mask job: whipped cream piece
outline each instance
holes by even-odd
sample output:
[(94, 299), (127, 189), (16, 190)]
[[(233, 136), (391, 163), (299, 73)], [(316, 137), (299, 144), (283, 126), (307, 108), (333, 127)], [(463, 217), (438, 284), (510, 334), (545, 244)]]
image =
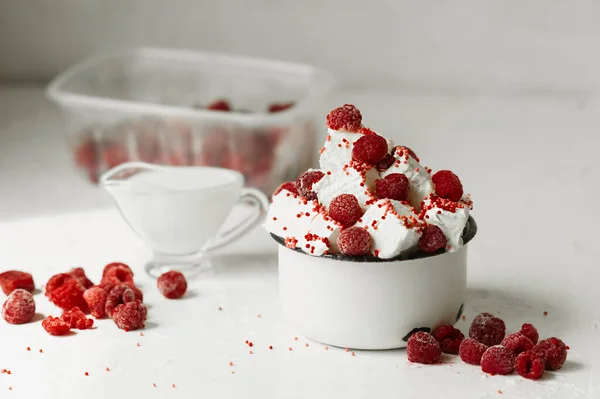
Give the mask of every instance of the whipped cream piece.
[(420, 227), (423, 224), (417, 220), (417, 216), (412, 207), (399, 201), (387, 199), (383, 199), (378, 201), (371, 205), (356, 225), (367, 229), (371, 235), (373, 242), (373, 254), (378, 257), (384, 259), (389, 259), (417, 246), (421, 233)]
[(396, 162), (388, 169), (381, 173), (381, 178), (393, 173), (401, 173), (406, 175), (409, 180), (409, 200), (412, 206), (419, 211), (421, 202), (435, 190), (429, 172), (414, 158), (410, 154), (404, 147), (397, 147), (394, 152)]
[(340, 170), (333, 172), (327, 171), (321, 180), (313, 184), (312, 189), (317, 195), (320, 203), (328, 210), (331, 201), (336, 197), (342, 194), (354, 194), (363, 210), (366, 210), (368, 202), (374, 198), (371, 192), (375, 186), (375, 181), (380, 177), (376, 167), (352, 162), (346, 165)]
[(447, 245), (446, 249), (450, 252), (458, 250), (463, 244), (463, 232), (470, 214), (472, 203), (468, 198), (455, 202), (437, 197), (431, 196), (424, 200), (423, 210), (425, 215), (425, 221), (430, 224), (438, 226), (444, 233), (447, 239)]

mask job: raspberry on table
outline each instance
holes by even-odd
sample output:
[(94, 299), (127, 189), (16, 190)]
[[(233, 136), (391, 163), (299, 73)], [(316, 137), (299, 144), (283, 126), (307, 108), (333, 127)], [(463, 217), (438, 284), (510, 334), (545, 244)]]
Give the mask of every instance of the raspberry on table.
[(483, 355), (481, 359), (481, 363), (482, 371), (491, 374), (506, 375), (512, 373), (514, 369), (515, 359), (515, 355), (513, 351), (501, 345), (496, 345), (488, 348)]
[(226, 112), (231, 111), (231, 107), (229, 103), (226, 100), (222, 99), (219, 99), (215, 100), (206, 107), (208, 110), (217, 111), (221, 111)]
[(516, 356), (525, 351), (531, 350), (534, 346), (533, 342), (528, 338), (520, 332), (515, 332), (505, 337), (501, 343), (501, 345), (507, 348), (513, 350)]
[(68, 324), (70, 329), (77, 329), (81, 330), (90, 329), (93, 327), (94, 321), (93, 319), (88, 319), (85, 314), (77, 306), (71, 309), (64, 312), (61, 318), (64, 322)]
[(12, 270), (0, 273), (0, 286), (5, 294), (8, 295), (16, 289), (24, 289), (30, 292), (33, 292), (35, 288), (33, 280), (31, 274), (21, 271)]
[(521, 333), (531, 340), (534, 345), (538, 343), (539, 337), (538, 331), (537, 330), (533, 325), (528, 323), (524, 323), (521, 328)]
[(275, 191), (272, 196), (274, 197), (282, 191), (287, 190), (297, 195), (299, 194), (297, 189), (296, 187), (296, 183), (292, 181), (288, 181), (283, 183), (282, 183)]
[(333, 199), (330, 203), (328, 211), (329, 216), (336, 221), (347, 227), (354, 225), (362, 215), (363, 213), (357, 198), (352, 194), (341, 194)]
[(388, 153), (388, 146), (387, 141), (383, 137), (376, 134), (371, 134), (369, 135), (364, 135), (355, 142), (352, 151), (352, 158), (357, 161), (373, 165), (377, 165)]
[(388, 153), (377, 163), (376, 168), (379, 172), (383, 172), (388, 169), (395, 163), (396, 159), (394, 156)]
[(58, 273), (60, 274), (53, 275), (48, 281), (45, 286), (45, 295), (49, 297), (52, 291), (53, 291), (64, 284), (64, 282), (74, 278), (65, 273)]
[(147, 316), (147, 308), (138, 300), (133, 300), (133, 301), (123, 304), (118, 305), (114, 311), (113, 316), (113, 320), (117, 326), (119, 328), (127, 332), (128, 331), (136, 330), (144, 327)]
[(106, 302), (108, 295), (107, 291), (100, 287), (91, 287), (84, 292), (83, 296), (88, 306), (93, 317), (98, 318), (103, 318), (106, 314)]
[(68, 310), (74, 307), (78, 307), (85, 312), (88, 310), (87, 304), (84, 299), (83, 296), (85, 289), (77, 280), (65, 273), (53, 276), (46, 285), (46, 294), (51, 302), (63, 310)]
[(337, 239), (337, 244), (342, 254), (353, 256), (360, 256), (368, 254), (371, 250), (372, 244), (372, 240), (368, 231), (360, 227), (351, 227), (341, 231)]
[(438, 226), (434, 225), (427, 225), (424, 230), (419, 240), (419, 248), (423, 251), (428, 253), (432, 253), (442, 248), (445, 248), (447, 244), (447, 239), (444, 233)]
[(44, 320), (42, 322), (42, 326), (48, 333), (52, 335), (59, 336), (64, 335), (70, 332), (70, 325), (64, 321), (60, 318), (51, 316), (49, 316)]
[(80, 267), (72, 269), (68, 274), (77, 280), (86, 289), (91, 287), (95, 285), (90, 281), (88, 277), (87, 277), (83, 268)]
[(460, 345), (464, 339), (464, 335), (460, 330), (449, 324), (444, 324), (437, 328), (433, 333), (433, 337), (437, 340), (441, 347), (444, 353), (453, 354), (458, 354)]
[(174, 270), (165, 273), (160, 276), (157, 281), (157, 285), (159, 290), (166, 298), (171, 299), (177, 299), (182, 297), (185, 293), (187, 289), (187, 282), (184, 275), (180, 272)]
[(530, 350), (523, 352), (516, 357), (515, 364), (515, 368), (518, 374), (523, 377), (529, 379), (536, 380), (540, 378), (544, 375), (545, 369), (545, 361), (543, 357), (536, 355), (533, 351)]
[(29, 322), (34, 316), (36, 308), (33, 296), (28, 290), (18, 288), (20, 289), (13, 290), (3, 305), (2, 310), (2, 316), (9, 324), (23, 324)]
[(474, 318), (469, 330), (469, 336), (488, 346), (492, 346), (500, 344), (505, 337), (506, 329), (505, 324), (503, 320), (488, 313), (482, 313)]
[(108, 295), (106, 300), (105, 311), (107, 316), (112, 317), (115, 309), (118, 305), (127, 303), (135, 300), (135, 295), (133, 290), (125, 285), (117, 285), (110, 291)]
[(468, 338), (463, 340), (459, 348), (459, 355), (464, 362), (469, 364), (476, 365), (480, 365), (481, 359), (483, 355), (489, 347), (487, 345), (483, 344), (472, 338)]
[(130, 268), (126, 265), (121, 263), (111, 263), (104, 268), (101, 284), (104, 284), (109, 282), (116, 285), (125, 282), (133, 282), (133, 273)]
[(541, 341), (533, 347), (532, 352), (536, 355), (544, 358), (546, 370), (556, 370), (560, 369), (566, 360), (567, 354), (566, 346), (563, 341), (555, 337), (552, 337)]
[(299, 176), (296, 181), (296, 187), (299, 194), (303, 197), (309, 200), (317, 200), (317, 195), (312, 189), (313, 184), (319, 181), (324, 177), (324, 173), (320, 171), (306, 171)]
[(134, 296), (136, 300), (140, 300), (143, 304), (143, 292), (131, 281), (127, 281), (120, 284), (125, 285), (130, 288), (134, 292)]
[(462, 198), (463, 194), (463, 187), (461, 182), (459, 178), (452, 172), (448, 170), (441, 170), (436, 173), (432, 176), (432, 180), (434, 184), (436, 192), (438, 196), (452, 201), (458, 201)]
[(430, 334), (426, 332), (420, 331), (412, 334), (407, 343), (407, 352), (408, 360), (412, 362), (426, 364), (433, 364), (439, 361), (441, 356), (442, 350), (437, 340)]
[(333, 109), (326, 117), (326, 123), (329, 128), (333, 130), (353, 132), (355, 133), (359, 131), (362, 125), (362, 116), (359, 110), (354, 105), (346, 104), (344, 106)]
[(392, 173), (381, 179), (376, 180), (376, 194), (381, 199), (389, 199), (401, 201), (406, 201), (408, 197), (410, 185), (407, 176), (401, 173)]

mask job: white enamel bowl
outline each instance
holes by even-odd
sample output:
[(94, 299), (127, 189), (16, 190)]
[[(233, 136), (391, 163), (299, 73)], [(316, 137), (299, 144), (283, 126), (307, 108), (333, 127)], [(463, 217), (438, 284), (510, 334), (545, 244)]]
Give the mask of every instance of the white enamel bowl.
[(468, 244), (478, 231), (474, 219), (470, 218), (463, 235), (465, 245), (455, 252), (437, 252), (433, 254), (415, 253), (411, 255), (383, 261), (372, 257), (357, 258), (335, 255), (316, 257), (285, 247), (280, 238), (273, 236), (279, 244), (279, 292), (281, 305), (286, 318), (297, 327), (302, 335), (319, 342), (337, 347), (371, 350), (393, 349), (405, 347), (410, 334), (416, 330), (431, 330), (445, 322), (453, 324), (460, 318), (466, 297), (467, 257)]

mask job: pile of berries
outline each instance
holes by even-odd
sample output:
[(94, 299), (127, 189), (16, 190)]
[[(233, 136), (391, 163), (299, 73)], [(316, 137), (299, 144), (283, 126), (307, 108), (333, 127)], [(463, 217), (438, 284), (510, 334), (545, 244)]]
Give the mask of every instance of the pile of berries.
[(410, 337), (407, 344), (407, 353), (409, 361), (418, 363), (431, 364), (438, 362), (442, 353), (458, 354), (465, 363), (481, 366), (482, 371), (494, 375), (507, 375), (515, 371), (524, 378), (533, 379), (540, 379), (544, 374), (545, 370), (559, 370), (566, 360), (568, 347), (560, 339), (553, 337), (539, 341), (539, 336), (536, 328), (532, 325), (527, 323), (523, 324), (521, 330), (506, 336), (506, 329), (504, 321), (488, 313), (483, 313), (475, 317), (469, 330), (469, 338), (465, 339), (463, 334), (459, 330), (448, 324), (440, 326), (431, 334), (424, 332), (417, 332)]

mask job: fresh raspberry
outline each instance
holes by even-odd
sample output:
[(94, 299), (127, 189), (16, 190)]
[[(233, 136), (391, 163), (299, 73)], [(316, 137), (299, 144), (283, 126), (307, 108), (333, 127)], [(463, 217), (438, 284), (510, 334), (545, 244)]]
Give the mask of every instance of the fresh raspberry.
[(377, 196), (381, 199), (391, 199), (400, 201), (404, 201), (408, 199), (409, 185), (409, 180), (403, 173), (392, 173), (381, 179), (376, 180), (376, 190)]
[(433, 333), (433, 337), (437, 340), (441, 347), (444, 353), (453, 354), (458, 354), (460, 345), (464, 339), (463, 333), (449, 324), (444, 324), (436, 329)]
[(536, 355), (533, 351), (530, 350), (523, 352), (516, 357), (515, 364), (515, 368), (518, 374), (523, 377), (529, 379), (536, 380), (540, 378), (544, 375), (545, 369), (545, 362), (544, 358)]
[(524, 335), (531, 340), (534, 345), (538, 343), (539, 337), (538, 331), (537, 330), (533, 325), (528, 323), (523, 323), (522, 327), (520, 332)]
[(125, 285), (131, 289), (134, 293), (134, 295), (135, 299), (141, 301), (143, 304), (143, 292), (132, 282), (123, 282), (120, 284)]
[(290, 102), (288, 103), (274, 103), (269, 105), (268, 110), (269, 113), (275, 113), (284, 111), (294, 106), (294, 102)]
[(209, 104), (206, 108), (209, 110), (216, 111), (221, 111), (226, 112), (231, 111), (231, 107), (229, 103), (226, 100), (222, 99), (218, 99)]
[(72, 308), (72, 309), (65, 311), (61, 317), (64, 322), (68, 324), (71, 329), (77, 329), (81, 330), (90, 329), (93, 327), (94, 321), (93, 319), (88, 319), (85, 314), (77, 307)]
[(507, 348), (512, 350), (517, 355), (525, 351), (531, 350), (534, 346), (530, 339), (528, 338), (520, 332), (515, 332), (505, 337), (501, 343), (501, 345)]
[(79, 267), (80, 268), (75, 268), (68, 272), (69, 275), (74, 278), (82, 285), (87, 289), (95, 285), (93, 284), (87, 277), (83, 268)]
[(23, 324), (29, 322), (34, 316), (36, 308), (34, 299), (31, 293), (24, 289), (17, 289), (12, 291), (2, 308), (2, 314), (4, 319), (11, 324)]
[(340, 130), (357, 133), (362, 125), (362, 116), (359, 110), (354, 105), (346, 104), (342, 107), (336, 108), (329, 112), (326, 118), (326, 123), (329, 128), (333, 130)]
[(351, 227), (341, 231), (337, 239), (337, 244), (342, 254), (353, 256), (360, 256), (368, 254), (371, 250), (372, 242), (369, 232), (363, 228), (359, 227)]
[(396, 160), (394, 156), (388, 153), (377, 163), (376, 168), (379, 172), (383, 172), (388, 169), (394, 164)]
[(474, 318), (469, 331), (469, 336), (488, 346), (493, 346), (501, 343), (505, 336), (506, 329), (504, 321), (497, 317), (496, 317), (489, 313), (482, 313)]
[(442, 350), (438, 342), (432, 335), (426, 332), (420, 331), (411, 335), (407, 343), (407, 352), (408, 360), (412, 362), (426, 364), (433, 364), (439, 361), (441, 356)]
[(84, 311), (88, 310), (87, 304), (84, 299), (83, 296), (85, 289), (77, 280), (67, 274), (58, 274), (51, 278), (46, 285), (46, 294), (51, 302), (63, 310), (68, 310), (77, 307)]
[(127, 303), (135, 300), (135, 296), (134, 292), (130, 288), (125, 285), (116, 285), (110, 292), (107, 297), (105, 308), (106, 315), (113, 317), (113, 312), (118, 305)]
[(11, 271), (7, 271), (0, 274), (0, 285), (4, 293), (8, 295), (13, 291), (20, 288), (28, 291), (33, 292), (35, 288), (33, 280), (31, 274), (24, 272), (12, 270)]
[(309, 200), (317, 200), (317, 194), (312, 191), (313, 184), (321, 180), (324, 175), (324, 173), (320, 171), (306, 171), (299, 176), (296, 181), (296, 187), (299, 194), (303, 197)]
[(438, 196), (452, 201), (458, 201), (462, 198), (463, 194), (463, 187), (461, 182), (459, 178), (452, 172), (448, 170), (439, 171), (432, 176), (432, 180), (435, 186), (435, 189)]
[(487, 350), (488, 346), (479, 342), (472, 338), (466, 338), (460, 345), (459, 350), (459, 354), (462, 360), (466, 363), (474, 365), (480, 365), (481, 359), (483, 355)]
[(103, 318), (106, 314), (106, 302), (108, 295), (107, 291), (100, 287), (91, 287), (84, 292), (83, 296), (88, 306), (93, 317), (98, 318)]
[(347, 227), (354, 225), (363, 214), (362, 210), (356, 197), (352, 194), (341, 194), (332, 200), (329, 206), (328, 213), (331, 218)]
[(64, 335), (70, 332), (70, 325), (62, 320), (61, 318), (49, 316), (42, 322), (42, 327), (51, 335), (59, 336)]
[(536, 355), (544, 358), (546, 370), (557, 370), (561, 368), (565, 361), (567, 356), (567, 352), (566, 347), (563, 341), (555, 337), (553, 337), (540, 341), (531, 351)]
[(513, 351), (501, 345), (496, 345), (488, 348), (483, 355), (481, 359), (481, 363), (482, 371), (491, 374), (505, 375), (510, 374), (514, 370), (515, 356)]
[(177, 271), (170, 271), (163, 274), (159, 277), (157, 281), (157, 285), (159, 290), (166, 298), (173, 299), (177, 299), (182, 297), (185, 293), (187, 289), (187, 282), (183, 274)]
[(272, 196), (274, 197), (278, 194), (283, 190), (287, 190), (294, 194), (298, 195), (298, 191), (296, 188), (296, 183), (292, 181), (289, 181), (282, 183), (275, 191)]
[(352, 151), (352, 159), (358, 161), (376, 166), (385, 156), (388, 152), (388, 148), (387, 141), (382, 137), (376, 134), (369, 135), (364, 135), (355, 142)]
[[(122, 276), (126, 274), (131, 274), (131, 276), (133, 276), (133, 272), (130, 267), (126, 264), (118, 262), (114, 262), (108, 264), (104, 267), (102, 277), (104, 278), (113, 268), (117, 268), (121, 272), (115, 272), (112, 274), (118, 274)], [(128, 269), (129, 273), (123, 271)], [(130, 279), (133, 280), (133, 278)]]
[(447, 242), (447, 238), (443, 232), (438, 226), (432, 225), (427, 225), (424, 230), (422, 235), (419, 240), (419, 247), (423, 252), (431, 253), (446, 247)]
[(118, 305), (114, 311), (113, 320), (118, 327), (126, 332), (143, 328), (147, 317), (147, 307), (137, 300), (133, 300), (133, 301), (123, 304)]

